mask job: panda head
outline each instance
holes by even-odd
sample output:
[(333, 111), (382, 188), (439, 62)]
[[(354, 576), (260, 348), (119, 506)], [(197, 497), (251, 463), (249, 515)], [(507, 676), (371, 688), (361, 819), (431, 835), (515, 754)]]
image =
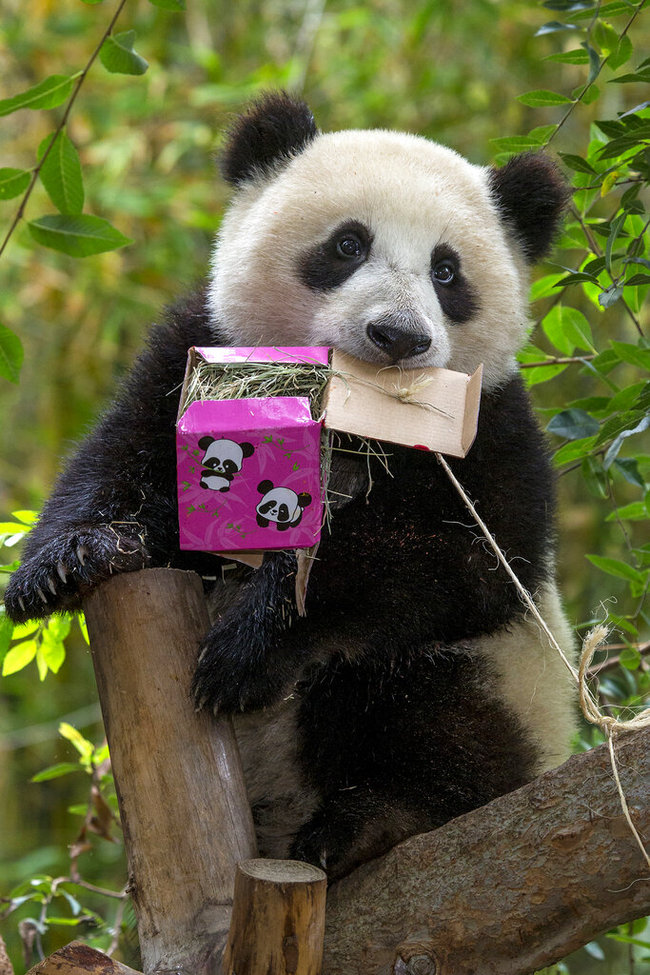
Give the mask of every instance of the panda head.
[(244, 458), (251, 456), (254, 451), (253, 445), (247, 442), (240, 443), (224, 438), (216, 439), (207, 435), (199, 439), (199, 447), (205, 452), (201, 462), (202, 466), (210, 471), (227, 477), (231, 477), (241, 470)]
[(264, 526), (269, 522), (273, 522), (281, 529), (295, 526), (301, 521), (303, 509), (311, 503), (312, 497), (306, 492), (297, 493), (289, 488), (281, 486), (275, 487), (270, 480), (263, 480), (258, 486), (258, 490), (263, 496), (256, 507), (258, 523)]
[(395, 364), (410, 368), (440, 366), (470, 373), (483, 361), (486, 388), (501, 385), (515, 370), (514, 356), (526, 337), (528, 268), (549, 249), (567, 201), (567, 188), (553, 163), (541, 153), (517, 156), (500, 169), (475, 166), (451, 150), (421, 137), (381, 130), (319, 133), (307, 105), (280, 92), (262, 99), (234, 124), (223, 153), (222, 172), (236, 190), (218, 236), (209, 301), (220, 331), (232, 345), (319, 345), (335, 347), (379, 366)]

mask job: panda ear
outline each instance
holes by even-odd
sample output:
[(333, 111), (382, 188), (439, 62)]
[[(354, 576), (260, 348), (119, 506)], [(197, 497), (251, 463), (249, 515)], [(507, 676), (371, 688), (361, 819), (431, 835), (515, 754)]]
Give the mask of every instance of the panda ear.
[(282, 91), (270, 93), (252, 105), (247, 112), (238, 118), (229, 132), (221, 158), (221, 172), (226, 181), (236, 186), (267, 174), (281, 162), (288, 162), (292, 156), (302, 151), (316, 136), (318, 132), (312, 113), (304, 102)]
[(203, 450), (207, 450), (215, 440), (212, 436), (204, 435), (198, 442), (198, 446)]
[(570, 199), (570, 189), (554, 162), (542, 152), (520, 154), (509, 160), (502, 168), (489, 170), (488, 180), (490, 192), (504, 222), (513, 232), (526, 258), (531, 264), (543, 257), (548, 251), (559, 228), (562, 216)]
[(249, 442), (243, 442), (239, 444), (242, 451), (243, 458), (251, 457), (254, 452), (254, 446)]
[(299, 507), (303, 509), (311, 504), (312, 498), (310, 494), (306, 492), (302, 492), (297, 495)]
[(264, 480), (259, 483), (257, 489), (259, 493), (264, 494), (268, 492), (273, 489), (273, 482), (269, 480)]

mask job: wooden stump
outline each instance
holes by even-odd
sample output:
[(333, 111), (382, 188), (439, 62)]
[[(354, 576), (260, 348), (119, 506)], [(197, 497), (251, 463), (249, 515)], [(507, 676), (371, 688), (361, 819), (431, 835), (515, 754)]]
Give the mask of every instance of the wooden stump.
[(322, 963), (327, 876), (316, 867), (295, 861), (253, 859), (241, 864), (237, 868), (231, 927), (224, 959), (223, 975), (320, 975)]
[(84, 603), (100, 699), (115, 778), (129, 868), (129, 882), (137, 917), (144, 972), (169, 970), (209, 975), (218, 970), (218, 961), (210, 957), (213, 946), (224, 944), (228, 930), (235, 864), (256, 854), (255, 836), (231, 723), (194, 710), (189, 690), (200, 641), (210, 627), (200, 579), (197, 574), (167, 569), (153, 569), (116, 576), (94, 591)]

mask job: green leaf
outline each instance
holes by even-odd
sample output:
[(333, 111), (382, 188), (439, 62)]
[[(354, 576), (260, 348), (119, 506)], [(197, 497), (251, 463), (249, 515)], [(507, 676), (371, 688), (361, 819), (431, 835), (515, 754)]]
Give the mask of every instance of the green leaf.
[(12, 168), (0, 168), (0, 200), (5, 200), (14, 198), (24, 192), (27, 188), (31, 179), (31, 172), (27, 170), (23, 170)]
[(44, 662), (47, 668), (54, 673), (58, 672), (65, 659), (66, 653), (64, 644), (60, 641), (55, 640), (48, 636), (47, 632), (43, 634), (43, 640), (40, 648)]
[(645, 481), (639, 470), (637, 458), (633, 457), (627, 458), (617, 458), (613, 464), (614, 469), (619, 471), (627, 482), (632, 484), (637, 487), (645, 490)]
[(572, 103), (572, 99), (559, 93), (550, 90), (540, 89), (528, 92), (516, 97), (521, 104), (531, 107), (558, 106)]
[(0, 323), (0, 376), (8, 380), (13, 383), (18, 383), (24, 356), (24, 351), (20, 338)]
[(499, 138), (490, 140), (492, 145), (500, 152), (515, 153), (524, 152), (531, 149), (539, 149), (541, 144), (537, 139), (530, 136), (515, 136), (511, 137)]
[(605, 21), (598, 19), (591, 33), (593, 39), (600, 49), (603, 56), (608, 57), (619, 47), (619, 37), (618, 32)]
[[(66, 214), (80, 214), (84, 204), (84, 193), (81, 166), (76, 148), (63, 130), (56, 138), (40, 170), (40, 179), (51, 200), (60, 212)], [(41, 160), (51, 142), (51, 135), (41, 142), (38, 151), (38, 159)]]
[(608, 66), (615, 70), (622, 66), (631, 56), (633, 52), (633, 45), (628, 35), (624, 35), (620, 40), (615, 50), (610, 55), (608, 59)]
[(560, 157), (567, 167), (575, 171), (586, 173), (590, 175), (596, 175), (596, 170), (586, 160), (579, 156), (565, 153), (559, 153)]
[(0, 101), (0, 116), (5, 116), (23, 108), (36, 109), (47, 109), (55, 107), (67, 100), (71, 93), (76, 76), (52, 75), (35, 86), (22, 93)]
[(75, 747), (81, 757), (81, 761), (87, 764), (91, 760), (94, 750), (94, 745), (88, 740), (73, 726), (67, 722), (62, 722), (59, 726), (59, 733)]
[(38, 648), (35, 640), (26, 640), (10, 648), (5, 657), (3, 662), (2, 671), (2, 676), (8, 676), (21, 670), (29, 664), (34, 658)]
[(102, 64), (109, 72), (133, 75), (142, 75), (148, 70), (148, 62), (133, 49), (134, 40), (136, 35), (134, 29), (118, 34), (109, 36), (101, 47), (99, 56)]
[(644, 584), (644, 575), (633, 567), (622, 561), (617, 559), (595, 555), (586, 555), (587, 559), (598, 568), (602, 571), (610, 575), (640, 584)]
[(606, 309), (614, 305), (621, 297), (623, 293), (623, 287), (619, 285), (613, 284), (611, 286), (602, 291), (598, 296), (598, 301), (601, 306)]
[(564, 23), (557, 21), (551, 21), (543, 25), (536, 31), (534, 36), (541, 36), (552, 33), (564, 31), (579, 30), (579, 28), (576, 24)]
[(587, 456), (582, 459), (581, 466), (581, 471), (583, 479), (590, 494), (595, 497), (600, 499), (604, 499), (608, 497), (609, 489), (609, 483), (607, 474), (599, 458), (591, 456)]
[(596, 435), (599, 430), (599, 424), (590, 414), (583, 410), (577, 409), (569, 409), (557, 413), (550, 421), (547, 426), (548, 431), (567, 440), (578, 440)]
[(82, 771), (81, 766), (77, 763), (64, 762), (50, 766), (35, 774), (31, 779), (32, 782), (41, 782), (59, 778), (65, 775)]
[(621, 342), (612, 340), (611, 345), (617, 356), (621, 360), (641, 368), (642, 370), (650, 371), (650, 348), (643, 348), (634, 344)]
[(616, 77), (611, 79), (610, 83), (622, 84), (631, 83), (646, 83), (650, 82), (650, 67), (636, 72)]
[[(542, 298), (553, 296), (556, 294), (556, 286), (563, 276), (560, 272), (543, 276), (535, 281), (532, 285), (530, 291), (529, 300), (533, 302)], [(543, 353), (540, 357), (543, 358)]]
[(557, 450), (554, 456), (553, 461), (554, 465), (558, 467), (574, 462), (589, 454), (594, 447), (596, 438), (594, 437), (588, 437), (583, 439), (570, 442), (564, 445)]
[(587, 52), (590, 66), (587, 83), (590, 84), (594, 81), (599, 74), (602, 62), (598, 54), (592, 46), (584, 42), (583, 46)]
[(576, 309), (559, 304), (552, 308), (542, 321), (543, 330), (549, 339), (557, 349), (565, 355), (571, 356), (576, 348), (588, 351), (595, 352), (590, 326), (584, 314)]
[(132, 242), (103, 218), (90, 215), (61, 215), (46, 216), (30, 222), (28, 226), (31, 234), (38, 243), (75, 257), (85, 257), (116, 249)]
[(545, 57), (541, 60), (547, 61), (577, 65), (586, 65), (589, 61), (589, 55), (585, 49), (574, 49), (574, 50), (551, 55)]
[(148, 0), (151, 4), (162, 9), (173, 11), (184, 11), (186, 8), (186, 4), (185, 0)]
[(608, 514), (605, 520), (609, 522), (619, 520), (626, 520), (635, 521), (648, 519), (649, 514), (644, 501), (636, 501), (617, 509), (615, 511)]
[(13, 636), (14, 628), (13, 623), (6, 614), (4, 606), (0, 606), (0, 659), (3, 659), (8, 649)]

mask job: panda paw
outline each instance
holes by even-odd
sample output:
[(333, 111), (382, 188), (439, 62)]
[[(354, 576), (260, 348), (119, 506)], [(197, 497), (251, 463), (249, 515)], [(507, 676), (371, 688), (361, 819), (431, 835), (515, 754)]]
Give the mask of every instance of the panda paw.
[(329, 817), (322, 810), (301, 828), (291, 846), (289, 853), (289, 858), (313, 864), (326, 872), (330, 882), (348, 873), (360, 861), (355, 855), (355, 838), (354, 831), (349, 829), (347, 825)]
[(256, 650), (253, 635), (242, 631), (234, 620), (227, 623), (217, 623), (211, 630), (202, 645), (192, 687), (192, 692), (197, 710), (205, 708), (216, 714), (230, 714), (259, 710), (278, 702), (290, 681), (282, 668), (272, 668), (267, 665), (266, 654), (263, 648)]
[(149, 557), (141, 539), (122, 535), (109, 525), (71, 530), (46, 543), (30, 555), (29, 551), (19, 567), (11, 576), (4, 598), (7, 614), (16, 624), (44, 617), (56, 612), (78, 609), (84, 596), (104, 580), (117, 573), (142, 569), (149, 563)]

